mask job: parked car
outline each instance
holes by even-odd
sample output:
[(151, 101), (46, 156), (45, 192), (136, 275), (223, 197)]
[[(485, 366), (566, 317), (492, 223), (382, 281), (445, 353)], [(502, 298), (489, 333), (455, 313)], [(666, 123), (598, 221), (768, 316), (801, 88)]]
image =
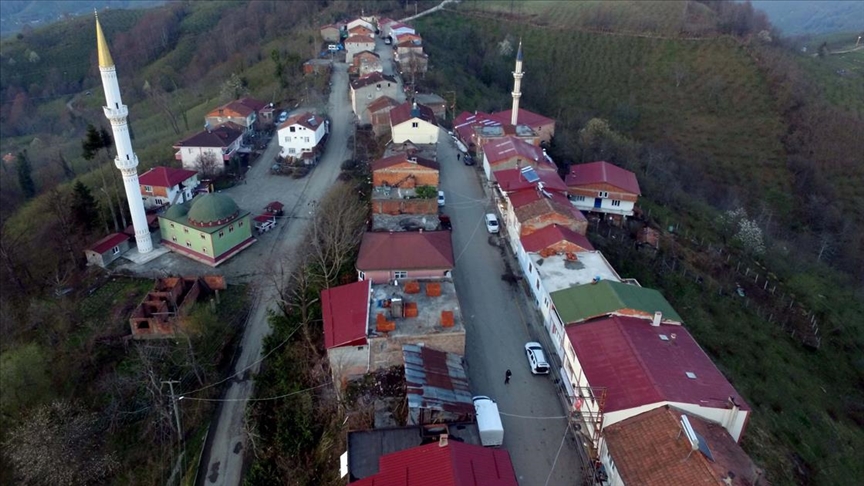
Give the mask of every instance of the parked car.
[(548, 374), (550, 369), (549, 363), (547, 361), (541, 345), (537, 342), (529, 342), (525, 344), (525, 350), (526, 354), (532, 374)]
[(444, 191), (438, 191), (437, 202), (439, 207), (441, 207), (445, 206), (445, 195)]
[(488, 212), (485, 216), (485, 222), (487, 231), (491, 234), (495, 234), (499, 233), (499, 223), (496, 215)]
[(286, 121), (288, 117), (288, 113), (284, 111), (282, 112), (281, 112), (277, 120), (278, 123), (282, 123)]
[(470, 166), (476, 165), (475, 164), (475, 160), (470, 154), (466, 153), (462, 156), (462, 159), (465, 165)]
[(452, 230), (452, 223), (450, 217), (442, 214), (443, 215), (439, 215), (439, 220), (440, 226), (442, 230)]

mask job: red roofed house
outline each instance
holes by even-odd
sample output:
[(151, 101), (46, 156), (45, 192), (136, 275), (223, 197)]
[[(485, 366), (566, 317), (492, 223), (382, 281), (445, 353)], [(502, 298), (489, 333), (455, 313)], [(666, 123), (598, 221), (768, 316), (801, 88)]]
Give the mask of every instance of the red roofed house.
[(141, 193), (145, 208), (159, 207), (168, 204), (178, 204), (191, 200), (194, 195), (193, 192), (199, 184), (197, 171), (185, 169), (178, 169), (167, 167), (154, 167), (140, 176), (139, 181)]
[(572, 204), (583, 211), (603, 213), (618, 217), (623, 216), (632, 216), (634, 205), (641, 193), (635, 174), (632, 172), (605, 161), (586, 163), (572, 166), (565, 180), (570, 192)]
[(406, 102), (390, 110), (390, 124), (393, 143), (402, 143), (410, 141), (416, 144), (434, 144), (438, 142), (439, 129), (435, 115), (431, 108), (415, 102)]
[(346, 28), (349, 36), (363, 36), (374, 37), (374, 31), (367, 27), (363, 25), (354, 25), (356, 26)]
[(256, 123), (272, 123), (272, 114), (273, 110), (269, 108), (269, 104), (262, 101), (247, 97), (244, 97), (237, 100), (232, 101), (211, 111), (206, 115), (205, 121), (210, 127), (221, 125), (228, 122), (231, 122), (243, 127), (244, 131), (248, 133), (256, 129)]
[(375, 48), (375, 41), (373, 37), (366, 35), (351, 35), (344, 41), (345, 53), (345, 62), (349, 64), (353, 61), (353, 56), (363, 51), (370, 51), (374, 52)]
[(518, 484), (508, 451), (500, 449), (487, 448), (447, 439), (443, 436), (439, 441), (386, 455), (380, 458), (380, 468), (377, 474), (363, 478), (351, 484), (358, 486), (517, 486)]
[[(529, 111), (523, 108), (519, 108), (517, 120), (517, 125), (523, 125), (528, 127), (532, 130), (539, 136), (541, 141), (549, 143), (554, 135), (555, 131), (555, 120)], [(511, 124), (512, 109), (491, 114), (490, 117), (499, 121), (505, 124)]]
[(324, 41), (336, 43), (341, 41), (341, 29), (339, 25), (335, 24), (328, 24), (320, 27), (320, 34)]
[(650, 410), (669, 405), (697, 417), (719, 424), (728, 431), (734, 441), (740, 441), (749, 419), (750, 408), (698, 344), (685, 327), (633, 317), (611, 316), (565, 326), (564, 383), (570, 396), (573, 410), (580, 413), (596, 448), (600, 430)]
[(367, 17), (368, 18), (359, 17), (353, 19), (346, 24), (346, 28), (349, 32), (356, 27), (362, 27), (369, 32), (369, 35), (374, 35), (376, 28), (372, 21), (370, 21), (375, 19)]
[(555, 224), (565, 227), (579, 234), (585, 234), (587, 229), (587, 220), (578, 210), (570, 204), (566, 197), (556, 192), (551, 192), (538, 187), (515, 192), (508, 195), (510, 206), (505, 214), (505, 221), (511, 234), (511, 238), (518, 241), (522, 237), (529, 235), (545, 227)]
[(182, 161), (182, 167), (209, 176), (223, 172), (226, 164), (237, 151), (241, 145), (245, 128), (229, 121), (215, 128), (208, 128), (177, 143), (174, 148), (179, 150), (175, 154), (175, 159)]
[[(761, 472), (749, 457), (724, 428), (717, 423), (684, 413), (675, 407), (664, 406), (640, 414), (605, 428), (600, 457), (609, 485), (644, 485), (652, 484), (675, 486), (710, 485), (749, 486), (759, 484)], [(684, 430), (685, 417), (694, 433), (696, 441), (692, 442)]]
[(369, 122), (366, 118), (365, 103), (370, 103), (374, 100), (385, 96), (395, 99), (403, 99), (398, 81), (393, 76), (387, 75), (378, 72), (374, 72), (350, 82), (350, 87), (353, 113), (359, 118), (361, 125)]
[[(494, 172), (505, 169), (519, 169), (529, 166), (539, 170), (557, 170), (540, 147), (528, 143), (516, 137), (509, 136), (496, 140), (487, 142), (482, 146), (483, 156), (483, 168), (488, 180), (495, 181)], [(559, 178), (556, 173), (555, 177)]]
[(389, 112), (401, 103), (388, 96), (383, 96), (369, 103), (364, 114), (366, 119), (371, 123), (372, 129), (376, 136), (380, 136), (390, 131), (390, 119)]
[(368, 232), (363, 235), (356, 266), (360, 280), (371, 280), (376, 283), (409, 279), (438, 279), (449, 278), (455, 265), (450, 231), (430, 231), (426, 232)]
[(439, 182), (439, 166), (437, 162), (404, 152), (400, 152), (388, 157), (376, 160), (371, 164), (373, 189), (372, 202), (372, 215), (388, 214), (393, 215), (430, 215), (429, 220), (437, 220), (438, 206), (436, 198), (416, 198), (416, 187), (429, 186), (437, 189)]
[(130, 248), (129, 240), (129, 236), (121, 233), (113, 233), (101, 239), (89, 247), (84, 252), (89, 265), (97, 265), (104, 268), (118, 258)]
[(313, 114), (309, 112), (304, 112), (290, 117), (278, 126), (278, 141), (281, 148), (280, 155), (284, 157), (292, 157), (299, 158), (307, 154), (319, 154), (323, 149), (324, 140), (329, 131), (329, 124), (322, 116)]
[(356, 73), (361, 76), (365, 76), (374, 72), (383, 72), (383, 66), (379, 55), (370, 51), (362, 51), (354, 56), (352, 62), (352, 72)]
[(369, 372), (370, 361), (368, 331), (371, 291), (371, 280), (357, 282), (327, 289), (321, 291), (321, 300), (325, 343), (334, 383), (342, 383), (346, 380)]

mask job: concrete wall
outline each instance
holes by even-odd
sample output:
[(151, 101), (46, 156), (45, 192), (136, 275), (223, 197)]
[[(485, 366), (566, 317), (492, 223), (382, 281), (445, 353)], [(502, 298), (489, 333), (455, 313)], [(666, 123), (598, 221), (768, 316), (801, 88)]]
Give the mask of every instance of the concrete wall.
[[(370, 339), (370, 371), (387, 368), (393, 366), (400, 366), (404, 364), (402, 346), (406, 344), (415, 344), (422, 343), (429, 348), (461, 355), (465, 355), (465, 331), (459, 331), (450, 332), (443, 331), (435, 334), (390, 337), (382, 335)], [(400, 319), (396, 321), (397, 330), (401, 325), (410, 325), (410, 319)]]
[[(451, 277), (452, 268), (443, 269), (443, 268), (437, 269), (423, 269), (406, 271), (407, 276), (398, 278), (400, 280), (419, 280), (442, 279)], [(395, 273), (397, 270), (377, 270), (362, 272), (361, 280), (370, 280), (374, 283), (392, 282), (396, 277)]]
[(558, 213), (547, 213), (525, 221), (520, 221), (520, 236), (526, 236), (553, 224), (558, 224), (559, 226), (566, 227), (582, 235), (586, 234), (587, 228), (587, 220), (576, 220)]
[(104, 268), (117, 259), (130, 248), (130, 242), (127, 240), (117, 245), (119, 251), (115, 254), (112, 248), (102, 254), (89, 250), (85, 250), (85, 254), (88, 264), (96, 265)]
[[(368, 114), (364, 112), (359, 114), (358, 110), (366, 106), (372, 101), (383, 96), (387, 96), (396, 100), (403, 99), (401, 95), (398, 83), (385, 80), (378, 83), (362, 87), (356, 90), (351, 89), (352, 107), (354, 114), (361, 118), (361, 122), (366, 123)], [(358, 100), (367, 100), (362, 105), (358, 103)]]
[(421, 186), (431, 186), (437, 188), (439, 184), (439, 171), (418, 165), (402, 164), (403, 165), (374, 171), (372, 184), (375, 187), (387, 186), (407, 189), (414, 188)]
[(437, 220), (438, 207), (436, 199), (372, 199), (372, 214), (388, 214), (392, 215), (403, 214), (416, 214), (421, 215), (428, 214), (433, 219)]
[(347, 346), (328, 349), (328, 359), (334, 383), (344, 386), (350, 379), (361, 376), (369, 371), (370, 353), (370, 349), (369, 345), (362, 345), (358, 346)]

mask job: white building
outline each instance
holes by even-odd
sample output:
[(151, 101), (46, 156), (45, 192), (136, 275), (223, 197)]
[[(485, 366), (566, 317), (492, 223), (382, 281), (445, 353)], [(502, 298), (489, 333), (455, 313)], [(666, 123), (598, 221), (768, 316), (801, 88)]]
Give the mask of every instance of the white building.
[[(198, 173), (209, 172), (220, 173), (224, 171), (226, 163), (235, 155), (242, 145), (243, 134), (246, 128), (229, 122), (214, 128), (204, 130), (177, 143), (174, 148), (178, 150), (175, 154), (175, 159), (181, 161), (183, 168), (200, 172)], [(211, 157), (215, 162), (213, 167), (203, 167), (201, 163)]]
[(328, 122), (322, 117), (309, 112), (305, 112), (290, 117), (278, 127), (278, 140), (281, 148), (280, 155), (284, 157), (300, 157), (304, 154), (319, 152), (323, 147), (322, 142), (329, 131)]
[(617, 217), (623, 216), (628, 217), (633, 215), (634, 206), (640, 194), (640, 190), (637, 179), (634, 173), (604, 161), (573, 165), (565, 179), (570, 195), (571, 203), (581, 211), (602, 213)]
[(433, 144), (438, 142), (439, 128), (434, 113), (431, 108), (415, 103), (407, 102), (392, 109), (389, 114), (392, 138), (393, 143), (403, 143), (408, 141), (418, 144)]
[(181, 169), (166, 167), (155, 167), (140, 176), (139, 181), (141, 193), (145, 208), (159, 207), (168, 204), (172, 205), (179, 204), (189, 201), (193, 198), (195, 189), (200, 185), (197, 172), (193, 170)]
[(375, 41), (373, 37), (362, 35), (353, 35), (344, 40), (345, 54), (345, 62), (351, 64), (355, 55), (364, 51), (375, 52)]

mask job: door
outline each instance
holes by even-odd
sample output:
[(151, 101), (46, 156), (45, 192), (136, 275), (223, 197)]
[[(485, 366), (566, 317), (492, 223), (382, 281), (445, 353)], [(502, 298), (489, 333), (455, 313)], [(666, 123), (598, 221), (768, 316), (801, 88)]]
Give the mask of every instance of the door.
[(602, 199), (600, 198), (595, 198), (594, 204), (594, 208), (598, 208), (597, 209), (601, 208), (602, 203)]

